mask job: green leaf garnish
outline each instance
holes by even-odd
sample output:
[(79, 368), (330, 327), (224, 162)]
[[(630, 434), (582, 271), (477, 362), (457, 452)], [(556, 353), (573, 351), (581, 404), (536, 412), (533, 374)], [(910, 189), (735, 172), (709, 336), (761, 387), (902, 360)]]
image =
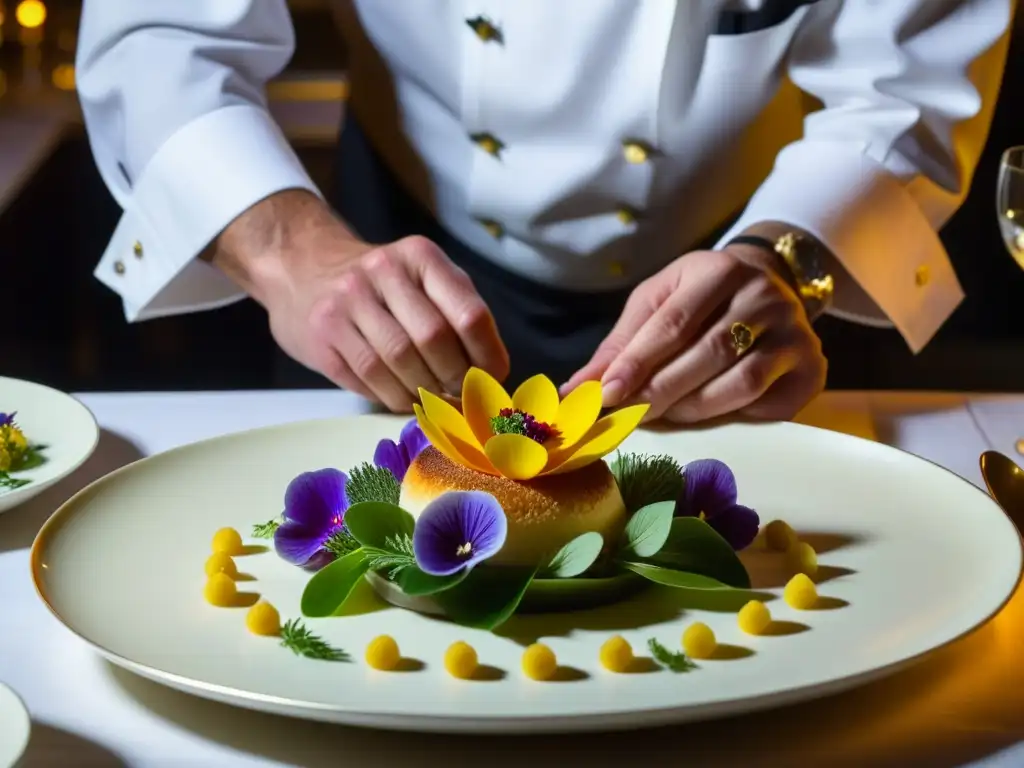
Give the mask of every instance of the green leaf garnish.
[(627, 510), (631, 512), (653, 503), (664, 501), (674, 501), (680, 497), (684, 488), (683, 468), (674, 458), (664, 455), (651, 455), (632, 453), (619, 453), (612, 462), (610, 467), (624, 501)]
[(642, 557), (644, 563), (667, 569), (704, 575), (720, 581), (729, 586), (740, 589), (749, 589), (751, 585), (749, 574), (731, 545), (706, 522), (695, 517), (679, 517), (672, 520), (669, 534), (666, 542), (655, 554)]
[(380, 548), (374, 547), (364, 547), (363, 551), (368, 559), (368, 569), (374, 571), (387, 571), (387, 578), (393, 581), (400, 572), (407, 568), (416, 566), (416, 561), (413, 553), (411, 537), (407, 535), (385, 537), (384, 546)]
[(449, 618), (456, 623), (472, 628), (491, 630), (507, 621), (515, 611), (537, 573), (537, 568), (490, 566), (485, 565), (473, 569), (463, 581), (446, 590), (437, 593), (434, 599), (440, 604)]
[(652, 657), (660, 665), (674, 672), (679, 673), (687, 672), (698, 668), (696, 664), (689, 659), (683, 652), (673, 652), (660, 643), (656, 638), (650, 638), (648, 642), (648, 647)]
[(626, 561), (620, 564), (630, 571), (654, 583), (676, 588), (710, 590), (730, 589), (729, 585), (710, 577), (695, 573), (656, 566), (643, 563)]
[(664, 501), (648, 505), (638, 510), (627, 522), (624, 533), (624, 550), (623, 559), (632, 559), (631, 555), (640, 558), (647, 558), (656, 554), (666, 543), (671, 529), (674, 511), (674, 502)]
[(262, 539), (269, 539), (273, 538), (275, 532), (281, 524), (280, 520), (276, 518), (263, 523), (254, 525), (252, 529), (252, 537)]
[(393, 503), (367, 501), (355, 504), (349, 507), (344, 516), (345, 526), (351, 534), (362, 546), (370, 548), (388, 550), (389, 546), (388, 539), (395, 541), (412, 536), (415, 522), (410, 514)]
[[(350, 505), (354, 505), (366, 502), (376, 502), (397, 505), (400, 497), (400, 485), (390, 470), (365, 462), (349, 472), (347, 481), (345, 485), (345, 493)], [(346, 511), (346, 520), (349, 515)]]
[(368, 571), (369, 559), (364, 551), (356, 550), (334, 561), (317, 571), (307, 583), (301, 597), (300, 608), (303, 616), (317, 618), (331, 616), (340, 611), (359, 582)]
[(414, 564), (400, 570), (394, 578), (394, 580), (406, 595), (413, 596), (424, 596), (436, 594), (451, 588), (463, 581), (472, 572), (464, 569), (449, 576), (437, 576), (425, 573)]
[(332, 646), (306, 628), (299, 620), (293, 619), (285, 623), (281, 631), (281, 645), (291, 650), (298, 655), (310, 658), (331, 661), (350, 661), (351, 657), (343, 650)]
[(490, 425), (493, 435), (510, 434), (527, 435), (525, 414), (520, 411), (513, 411), (505, 415), (500, 415), (490, 418)]
[(0, 472), (0, 489), (13, 490), (24, 486), (30, 483), (32, 480), (25, 478), (16, 478), (11, 476), (6, 472)]
[(580, 535), (565, 544), (553, 557), (543, 572), (543, 576), (549, 578), (570, 578), (581, 575), (591, 567), (601, 554), (604, 544), (603, 538), (600, 533), (592, 531)]
[(361, 548), (360, 544), (351, 534), (346, 528), (342, 527), (331, 534), (324, 543), (323, 548), (332, 553), (338, 557), (342, 557)]

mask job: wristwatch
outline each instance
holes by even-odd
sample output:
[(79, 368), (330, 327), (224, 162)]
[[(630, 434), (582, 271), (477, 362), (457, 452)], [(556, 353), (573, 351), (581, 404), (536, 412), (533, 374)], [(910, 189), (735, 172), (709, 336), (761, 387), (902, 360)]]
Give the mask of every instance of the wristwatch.
[(832, 302), (834, 291), (834, 279), (825, 269), (822, 246), (814, 239), (795, 232), (786, 232), (773, 241), (764, 237), (753, 235), (741, 235), (730, 240), (729, 244), (744, 244), (763, 248), (773, 252), (781, 258), (791, 275), (795, 287), (806, 308), (810, 320), (814, 321), (828, 309)]

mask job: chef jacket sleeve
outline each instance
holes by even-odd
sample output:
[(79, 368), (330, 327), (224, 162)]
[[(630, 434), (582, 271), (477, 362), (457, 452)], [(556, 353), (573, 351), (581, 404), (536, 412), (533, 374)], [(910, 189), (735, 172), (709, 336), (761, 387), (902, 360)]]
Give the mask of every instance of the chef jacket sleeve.
[(266, 108), (265, 83), (284, 69), (294, 50), (294, 33), (285, 0), (84, 0), (76, 61), (77, 87), (91, 147), (102, 177), (124, 212), (94, 274), (122, 297), (126, 318), (131, 321), (218, 307), (243, 298), (241, 291), (213, 266), (196, 258), (235, 217), (260, 200), (280, 190), (300, 188), (320, 194)]
[[(788, 74), (797, 87), (817, 98), (824, 107), (806, 117), (803, 137), (780, 151), (773, 169), (721, 243), (756, 222), (777, 221), (798, 227), (819, 238), (897, 329), (914, 352), (921, 350), (961, 301), (964, 295), (937, 232), (964, 199), (985, 142), (1002, 75), (1014, 0), (823, 0), (810, 8), (797, 33), (788, 58)], [(870, 324), (872, 319), (852, 315), (837, 302), (831, 314)]]

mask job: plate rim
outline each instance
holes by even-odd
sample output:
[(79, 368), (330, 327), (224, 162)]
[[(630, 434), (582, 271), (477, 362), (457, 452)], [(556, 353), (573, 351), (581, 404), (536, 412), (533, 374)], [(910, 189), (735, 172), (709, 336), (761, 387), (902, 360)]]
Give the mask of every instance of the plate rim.
[[(1003, 610), (1019, 589), (1024, 578), (1024, 538), (1003, 509), (990, 494), (957, 473), (929, 459), (888, 444), (818, 426), (789, 421), (741, 422), (680, 429), (640, 429), (657, 434), (699, 432), (737, 424), (756, 428), (771, 427), (828, 434), (828, 439), (869, 444), (873, 450), (891, 451), (935, 467), (987, 499), (1013, 532), (1017, 562), (1014, 584), (1003, 598), (973, 625), (938, 645), (892, 662), (816, 684), (795, 685), (754, 697), (735, 697), (707, 704), (647, 708), (635, 706), (627, 710), (594, 713), (515, 717), (504, 715), (425, 715), (376, 711), (300, 700), (282, 696), (254, 692), (197, 679), (137, 662), (90, 640), (65, 621), (47, 597), (42, 581), (42, 554), (50, 537), (56, 535), (72, 516), (78, 500), (149, 461), (199, 446), (238, 438), (254, 432), (275, 432), (306, 425), (365, 420), (401, 420), (401, 415), (378, 413), (307, 419), (225, 433), (178, 446), (143, 457), (90, 482), (62, 503), (44, 522), (32, 543), (29, 561), (30, 575), (37, 595), (54, 618), (70, 632), (110, 662), (130, 672), (181, 691), (234, 706), (257, 705), (250, 708), (309, 719), (385, 729), (396, 728), (407, 731), (462, 733), (569, 732), (630, 729), (644, 725), (654, 726), (711, 719), (793, 704), (847, 691), (873, 680), (878, 680), (923, 661), (984, 627)], [(335, 717), (315, 717), (328, 712)]]
[(17, 705), (24, 717), (25, 727), (22, 742), (12, 753), (13, 757), (10, 767), (16, 766), (24, 756), (31, 740), (32, 726), (32, 721), (31, 714), (23, 697), (10, 686), (2, 681), (0, 681), (0, 693), (9, 696), (12, 701)]
[(35, 381), (0, 375), (0, 383), (13, 382), (17, 385), (44, 390), (57, 398), (70, 401), (88, 416), (92, 435), (90, 446), (82, 455), (61, 472), (48, 480), (35, 482), (29, 485), (18, 488), (3, 494), (3, 501), (8, 507), (0, 513), (14, 508), (60, 482), (81, 467), (95, 452), (101, 436), (101, 429), (94, 413), (78, 398), (69, 393)]

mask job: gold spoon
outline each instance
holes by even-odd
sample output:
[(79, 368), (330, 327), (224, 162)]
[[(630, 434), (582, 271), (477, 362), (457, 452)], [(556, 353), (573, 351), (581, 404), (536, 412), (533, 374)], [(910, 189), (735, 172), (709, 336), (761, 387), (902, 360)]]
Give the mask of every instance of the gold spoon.
[(990, 495), (994, 498), (1017, 528), (1021, 530), (1024, 526), (1024, 470), (1006, 456), (996, 451), (985, 451), (980, 457), (981, 471)]

